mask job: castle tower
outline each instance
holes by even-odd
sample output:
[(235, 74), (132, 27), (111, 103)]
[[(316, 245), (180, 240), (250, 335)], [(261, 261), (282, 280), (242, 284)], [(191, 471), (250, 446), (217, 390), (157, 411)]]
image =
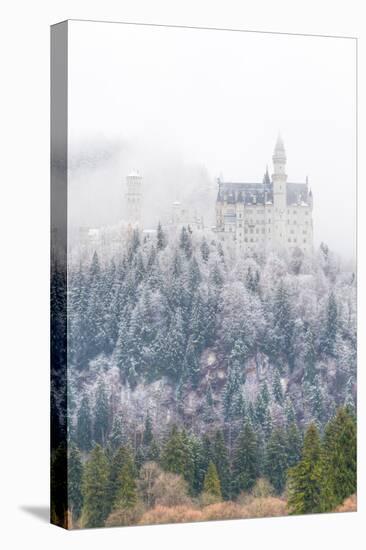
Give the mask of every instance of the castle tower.
[(127, 187), (126, 200), (127, 198), (127, 222), (131, 225), (136, 226), (141, 225), (141, 214), (142, 192), (142, 177), (138, 171), (133, 171), (128, 175), (126, 179)]
[(274, 172), (272, 176), (273, 186), (274, 227), (274, 236), (275, 244), (281, 247), (286, 243), (286, 222), (285, 217), (287, 202), (287, 186), (286, 163), (286, 154), (283, 141), (279, 134), (275, 147), (273, 157), (272, 156), (273, 162)]

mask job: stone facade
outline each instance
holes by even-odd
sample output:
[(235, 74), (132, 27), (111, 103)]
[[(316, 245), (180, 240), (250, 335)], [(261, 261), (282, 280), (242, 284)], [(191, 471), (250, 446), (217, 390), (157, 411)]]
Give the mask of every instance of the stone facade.
[(225, 182), (218, 178), (218, 192), (216, 204), (216, 231), (224, 241), (233, 243), (238, 250), (250, 253), (260, 249), (285, 248), (291, 251), (298, 248), (305, 253), (311, 252), (313, 247), (313, 224), (312, 219), (313, 199), (307, 177), (305, 183), (293, 183), (287, 181), (286, 168), (286, 155), (283, 140), (279, 137), (276, 144), (273, 156), (274, 171), (271, 179), (267, 169), (261, 183), (241, 183)]

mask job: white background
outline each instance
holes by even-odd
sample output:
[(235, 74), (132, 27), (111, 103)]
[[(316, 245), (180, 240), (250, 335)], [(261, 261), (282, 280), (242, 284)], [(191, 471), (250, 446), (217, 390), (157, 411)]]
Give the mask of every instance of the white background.
[[(1, 271), (1, 358), (0, 505), (0, 540), (4, 549), (28, 547), (38, 549), (93, 548), (229, 548), (336, 549), (361, 548), (365, 530), (365, 379), (364, 370), (365, 348), (363, 342), (365, 285), (365, 248), (362, 244), (366, 228), (363, 207), (366, 203), (365, 182), (365, 104), (366, 30), (362, 20), (362, 1), (294, 0), (209, 1), (199, 0), (171, 1), (145, 0), (73, 0), (31, 1), (10, 0), (1, 7), (0, 51), (1, 55), (0, 115), (1, 163)], [(68, 18), (97, 19), (236, 28), (273, 31), (359, 36), (359, 116), (359, 304), (361, 312), (359, 326), (359, 513), (351, 514), (183, 525), (67, 532), (46, 523), (49, 487), (49, 381), (49, 317), (48, 313), (49, 287), (49, 25)]]

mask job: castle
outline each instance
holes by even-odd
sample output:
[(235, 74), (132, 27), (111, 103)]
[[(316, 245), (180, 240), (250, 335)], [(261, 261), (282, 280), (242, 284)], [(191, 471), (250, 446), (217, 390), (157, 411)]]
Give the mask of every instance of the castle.
[(286, 154), (283, 142), (279, 135), (276, 143), (273, 156), (273, 162), (274, 172), (271, 179), (267, 169), (261, 183), (249, 183), (225, 182), (218, 179), (218, 193), (216, 203), (216, 231), (224, 241), (233, 243), (238, 251), (251, 252), (261, 249), (275, 248), (293, 250), (297, 248), (305, 253), (311, 252), (313, 245), (313, 226), (312, 217), (313, 199), (312, 192), (309, 188), (307, 177), (305, 183), (295, 183), (287, 181), (286, 168)]

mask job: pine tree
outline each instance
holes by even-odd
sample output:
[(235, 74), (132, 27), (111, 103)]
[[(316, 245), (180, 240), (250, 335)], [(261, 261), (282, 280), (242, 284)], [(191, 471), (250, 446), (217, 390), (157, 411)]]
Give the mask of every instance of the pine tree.
[(277, 403), (281, 405), (283, 402), (283, 393), (280, 375), (278, 369), (276, 369), (275, 372), (273, 380), (273, 385), (272, 389), (273, 391), (273, 395)]
[(94, 429), (94, 435), (95, 441), (99, 444), (104, 446), (106, 444), (108, 432), (109, 420), (109, 403), (106, 388), (103, 381), (99, 383), (96, 394), (95, 412)]
[(187, 227), (182, 227), (181, 233), (180, 236), (180, 240), (179, 244), (181, 249), (183, 250), (185, 254), (187, 259), (190, 259), (192, 255), (192, 242), (191, 238), (190, 233), (186, 228)]
[(311, 424), (308, 428), (305, 435), (301, 461), (288, 471), (288, 508), (290, 514), (303, 514), (320, 512), (324, 510), (322, 499), (324, 484), (322, 474), (322, 458), (320, 438), (317, 428), (315, 424)]
[(334, 348), (338, 329), (338, 312), (337, 303), (335, 297), (334, 292), (330, 292), (328, 299), (326, 310), (325, 329), (323, 334), (322, 343), (322, 350), (324, 353), (332, 356), (334, 352)]
[(233, 473), (234, 493), (238, 494), (241, 491), (248, 491), (253, 487), (258, 476), (258, 452), (256, 436), (249, 422), (246, 421), (239, 435), (234, 453), (233, 468)]
[(284, 406), (284, 410), (286, 422), (287, 425), (289, 425), (295, 422), (296, 422), (296, 415), (293, 403), (290, 397), (288, 396), (287, 395)]
[(152, 444), (154, 437), (152, 427), (152, 421), (150, 416), (149, 414), (146, 416), (144, 429), (142, 442), (144, 446), (148, 447)]
[(162, 456), (161, 460), (163, 469), (166, 471), (184, 476), (185, 472), (186, 463), (185, 448), (182, 439), (181, 433), (176, 426), (173, 426), (170, 435), (163, 448), (162, 452)]
[(202, 241), (200, 249), (201, 249), (201, 255), (204, 262), (208, 262), (210, 251), (208, 244), (205, 238)]
[(292, 371), (294, 364), (294, 322), (293, 315), (289, 293), (281, 281), (276, 293), (274, 305), (274, 325), (275, 347), (278, 353), (286, 357)]
[(137, 503), (138, 498), (137, 495), (137, 491), (135, 475), (135, 469), (131, 453), (127, 450), (125, 457), (124, 463), (117, 479), (118, 488), (116, 494), (114, 504), (114, 509), (132, 509)]
[(240, 400), (241, 393), (242, 375), (239, 362), (235, 360), (232, 365), (229, 366), (226, 384), (223, 391), (223, 400), (224, 416), (226, 421), (232, 420), (238, 417), (242, 411), (239, 410), (238, 404)]
[(286, 480), (287, 461), (286, 450), (286, 441), (284, 431), (280, 428), (276, 428), (272, 433), (267, 445), (265, 456), (265, 474), (275, 489), (278, 494), (281, 494), (284, 488)]
[(124, 465), (127, 459), (129, 452), (127, 446), (120, 446), (117, 450), (111, 459), (108, 484), (108, 495), (107, 499), (108, 503), (108, 514), (112, 510), (114, 506), (119, 485), (118, 479)]
[(311, 383), (313, 383), (316, 372), (316, 352), (315, 348), (314, 335), (309, 325), (305, 331), (304, 342), (304, 357), (305, 375), (305, 379)]
[(210, 462), (204, 480), (204, 485), (203, 489), (205, 493), (213, 496), (220, 500), (222, 498), (221, 489), (221, 485), (216, 466), (211, 460)]
[(166, 246), (166, 240), (167, 242), (166, 236), (162, 228), (160, 221), (159, 220), (157, 231), (157, 250), (159, 251), (163, 250)]
[(191, 489), (193, 488), (194, 462), (193, 464), (193, 446), (188, 434), (184, 431), (179, 431), (176, 426), (173, 426), (171, 433), (162, 450), (161, 463), (162, 466), (165, 471), (181, 475), (188, 483)]
[(216, 466), (219, 477), (221, 483), (221, 487), (222, 495), (224, 499), (229, 499), (231, 496), (231, 485), (230, 466), (227, 449), (225, 442), (223, 433), (221, 430), (217, 430), (214, 436), (211, 449), (212, 449), (212, 461)]
[(336, 416), (328, 422), (325, 430), (324, 445), (324, 453), (325, 469), (329, 482), (331, 490), (331, 494), (334, 495), (335, 505), (339, 504), (346, 498), (356, 492), (357, 488), (357, 462), (356, 425), (354, 416), (347, 408), (343, 407), (338, 409)]
[(80, 454), (76, 446), (72, 444), (69, 449), (68, 464), (68, 469), (67, 473), (68, 477), (68, 501), (70, 510), (74, 521), (80, 517), (83, 503), (83, 497), (81, 488), (82, 484), (83, 467)]
[(289, 468), (293, 467), (299, 462), (301, 458), (302, 440), (301, 435), (299, 431), (295, 422), (291, 422), (287, 427), (286, 436), (286, 444), (287, 464)]
[(125, 438), (123, 427), (122, 420), (120, 415), (116, 415), (113, 420), (112, 428), (108, 440), (111, 447), (114, 452), (123, 445)]
[(83, 526), (88, 528), (95, 527), (103, 527), (108, 511), (108, 496), (109, 466), (108, 461), (100, 445), (96, 445), (93, 450), (87, 463), (84, 468), (82, 491), (84, 501), (83, 512)]
[(78, 412), (77, 416), (76, 439), (78, 447), (83, 451), (89, 451), (92, 446), (92, 424), (89, 400), (87, 396), (83, 396)]

